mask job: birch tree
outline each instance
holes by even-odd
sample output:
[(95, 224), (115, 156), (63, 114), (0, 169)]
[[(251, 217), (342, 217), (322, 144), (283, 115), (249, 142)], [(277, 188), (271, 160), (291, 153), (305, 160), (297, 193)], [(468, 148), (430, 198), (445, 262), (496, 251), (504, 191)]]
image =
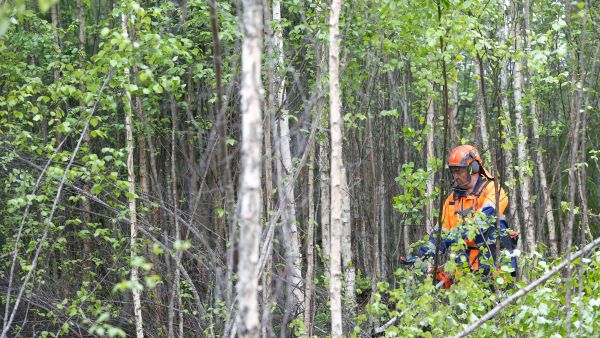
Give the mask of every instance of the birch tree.
[(296, 220), (296, 207), (294, 191), (294, 183), (291, 179), (292, 169), (292, 159), (290, 145), (289, 114), (287, 109), (284, 108), (285, 82), (285, 71), (283, 41), (281, 19), (281, 1), (275, 0), (273, 3), (273, 21), (276, 25), (273, 34), (273, 42), (276, 61), (275, 70), (276, 106), (281, 113), (278, 121), (279, 129), (279, 145), (281, 166), (277, 166), (280, 170), (279, 179), (285, 182), (283, 193), (283, 198), (285, 211), (283, 215), (283, 231), (285, 242), (289, 246), (286, 252), (286, 258), (289, 271), (288, 278), (288, 283), (293, 299), (292, 307), (302, 306), (304, 299), (301, 267), (302, 261), (299, 238)]
[[(134, 143), (132, 121), (132, 103), (131, 94), (128, 89), (125, 89), (125, 121), (127, 152), (128, 191), (129, 194), (128, 199), (130, 226), (130, 252), (132, 262), (137, 261), (137, 222), (136, 197), (136, 185), (134, 165)], [(139, 282), (138, 269), (135, 263), (131, 265), (131, 281), (133, 285), (132, 291), (134, 306), (136, 333), (136, 337), (140, 338), (144, 337), (143, 320), (141, 306), (141, 286)], [(127, 15), (121, 14), (121, 28), (126, 41), (128, 38)], [(124, 74), (127, 82), (129, 82), (130, 71), (128, 67), (124, 67)]]
[[(513, 141), (513, 136), (510, 109), (508, 96), (509, 78), (509, 74), (508, 63), (505, 61), (500, 71), (501, 113), (501, 124), (503, 127), (501, 134), (503, 142), (501, 146), (504, 148), (505, 173), (506, 177), (505, 183), (509, 189), (509, 204), (511, 208), (511, 217), (510, 226), (515, 229), (521, 229), (521, 224), (519, 214), (517, 209), (518, 203), (517, 185), (514, 174)], [(499, 32), (500, 44), (502, 45), (506, 43), (508, 22), (501, 23)], [(509, 15), (505, 15), (505, 20), (508, 21)], [(506, 10), (502, 4), (502, 9), (505, 14)]]
[(261, 106), (262, 87), (261, 76), (262, 26), (262, 11), (261, 2), (256, 0), (243, 0), (243, 32), (242, 57), (241, 109), (242, 121), (241, 168), (239, 188), (240, 232), (238, 271), (239, 279), (237, 286), (239, 315), (238, 328), (239, 337), (258, 337), (260, 330), (260, 321), (258, 299), (258, 279), (259, 245), (262, 225), (260, 220), (261, 204), (256, 202), (261, 200), (262, 119)]
[[(523, 95), (523, 85), (524, 81), (523, 76), (523, 63), (520, 54), (522, 50), (521, 33), (521, 27), (519, 20), (520, 16), (515, 16), (514, 29), (513, 31), (515, 43), (514, 54), (514, 66), (513, 93), (515, 105), (515, 120), (516, 128), (518, 169), (521, 197), (521, 202), (523, 213), (523, 226), (525, 233), (525, 240), (527, 244), (527, 250), (531, 251), (535, 250), (535, 234), (532, 216), (531, 195), (531, 179), (528, 171), (529, 161), (529, 157), (527, 147), (527, 142), (526, 125), (523, 116), (523, 105), (522, 101)], [(517, 13), (518, 5), (513, 2), (513, 12)]]
[(329, 291), (331, 318), (331, 336), (335, 338), (343, 336), (342, 325), (341, 292), (341, 247), (342, 211), (343, 191), (341, 174), (343, 169), (342, 150), (342, 128), (339, 74), (339, 18), (342, 5), (342, 0), (333, 0), (331, 4), (329, 42), (329, 86), (331, 141), (331, 171), (330, 175), (331, 181), (331, 240), (330, 253), (331, 257), (330, 276), (330, 287)]
[[(540, 142), (540, 135), (541, 131), (539, 123), (537, 101), (533, 80), (534, 73), (531, 66), (528, 63), (527, 72), (527, 78), (529, 79), (530, 93), (530, 116), (532, 124), (532, 133), (535, 149), (535, 161), (538, 174), (538, 180), (542, 196), (541, 200), (548, 229), (548, 234), (552, 256), (558, 255), (558, 245), (554, 217), (551, 198), (547, 180), (546, 168), (544, 160), (544, 152)], [(524, 0), (524, 19), (525, 41), (525, 51), (529, 52), (529, 36), (531, 35), (530, 18), (530, 4), (529, 0)]]
[(350, 190), (348, 186), (346, 170), (344, 166), (341, 174), (342, 178), (343, 195), (342, 196), (342, 215), (341, 219), (342, 223), (341, 242), (342, 267), (344, 278), (344, 300), (346, 312), (347, 312), (349, 317), (354, 317), (353, 314), (356, 306), (355, 291), (356, 272), (354, 266), (352, 255), (351, 235), (352, 235)]

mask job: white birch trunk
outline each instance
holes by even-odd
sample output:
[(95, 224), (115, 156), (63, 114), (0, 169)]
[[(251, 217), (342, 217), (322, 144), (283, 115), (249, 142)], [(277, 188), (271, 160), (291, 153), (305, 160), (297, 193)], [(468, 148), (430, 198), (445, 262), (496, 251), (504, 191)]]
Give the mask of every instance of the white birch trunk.
[(345, 167), (344, 166), (341, 174), (342, 178), (343, 195), (342, 198), (342, 214), (341, 219), (342, 223), (341, 246), (342, 263), (344, 275), (344, 292), (345, 310), (348, 312), (353, 313), (356, 305), (355, 294), (355, 287), (356, 273), (352, 257), (351, 234), (351, 212), (350, 193), (347, 181), (347, 176)]
[[(181, 233), (179, 219), (178, 199), (176, 161), (177, 144), (178, 116), (177, 105), (175, 101), (175, 98), (171, 97), (172, 128), (171, 137), (171, 188), (173, 211), (175, 230), (175, 241), (181, 241)], [(179, 337), (183, 337), (183, 311), (181, 293), (181, 268), (180, 270), (182, 253), (183, 252), (179, 251), (175, 254), (176, 267), (175, 268), (174, 277), (173, 300), (176, 296), (179, 317), (178, 330)], [(173, 326), (170, 324), (169, 331), (171, 337)], [(172, 325), (172, 315), (170, 318), (170, 322)]]
[[(131, 258), (132, 262), (136, 258), (137, 238), (137, 216), (135, 190), (134, 151), (134, 143), (132, 127), (132, 105), (131, 93), (125, 88), (126, 101), (125, 108), (126, 139), (127, 145), (127, 161), (128, 181), (129, 187), (128, 191), (130, 195), (128, 199), (130, 224), (130, 246)], [(134, 286), (132, 290), (136, 331), (136, 337), (140, 338), (144, 337), (142, 312), (141, 307), (141, 287), (139, 283), (138, 268), (132, 264), (131, 269), (131, 281)], [(126, 15), (122, 13), (121, 18), (121, 26), (124, 38), (128, 40), (128, 35)], [(128, 82), (130, 73), (129, 68), (125, 66), (124, 73)]]
[(260, 218), (261, 208), (261, 193), (262, 123), (261, 101), (262, 93), (261, 70), (262, 34), (262, 11), (261, 2), (256, 0), (243, 0), (243, 29), (244, 35), (242, 47), (242, 68), (241, 99), (242, 131), (240, 187), (239, 193), (240, 213), (240, 234), (238, 270), (239, 280), (237, 284), (239, 317), (238, 326), (238, 333), (240, 337), (258, 337), (260, 330), (260, 317), (258, 299), (258, 281), (259, 247), (262, 226)]
[[(531, 182), (529, 174), (526, 169), (529, 163), (529, 157), (527, 149), (527, 141), (526, 126), (524, 122), (522, 101), (523, 91), (523, 65), (520, 57), (515, 57), (514, 73), (513, 86), (514, 90), (515, 112), (515, 116), (517, 144), (518, 171), (521, 193), (521, 203), (523, 210), (523, 226), (525, 233), (525, 240), (527, 244), (527, 250), (530, 252), (535, 249), (535, 233), (532, 221), (531, 198)], [(520, 24), (516, 21), (514, 27), (515, 49), (515, 56), (517, 56), (521, 48), (521, 33)]]
[(342, 209), (343, 191), (341, 174), (343, 169), (342, 148), (342, 129), (339, 75), (339, 18), (342, 4), (341, 0), (333, 0), (331, 6), (329, 41), (330, 45), (329, 52), (329, 88), (331, 136), (331, 230), (331, 245), (330, 288), (331, 338), (343, 337), (342, 322), (341, 293), (341, 247)]
[(285, 178), (286, 183), (285, 188), (285, 201), (286, 209), (283, 219), (284, 224), (283, 227), (285, 240), (288, 247), (286, 251), (288, 268), (288, 285), (291, 289), (294, 299), (294, 306), (301, 307), (304, 300), (303, 280), (301, 271), (302, 259), (300, 248), (300, 242), (297, 228), (295, 211), (296, 212), (294, 188), (294, 184), (289, 179), (292, 172), (292, 161), (290, 145), (289, 117), (287, 109), (283, 109), (285, 78), (283, 71), (285, 70), (281, 19), (281, 1), (275, 0), (273, 3), (273, 21), (276, 25), (274, 31), (273, 38), (274, 50), (277, 59), (275, 67), (275, 81), (277, 90), (276, 99), (276, 105), (281, 111), (281, 115), (279, 120), (280, 136), (280, 144), (281, 160), (284, 170), (283, 175), (279, 178)]
[(331, 4), (331, 14), (329, 18), (329, 97), (331, 133), (331, 251), (331, 260), (329, 286), (329, 292), (331, 315), (331, 338), (343, 337), (342, 324), (341, 273), (341, 254), (340, 250), (342, 222), (342, 205), (343, 193), (341, 176), (343, 167), (342, 158), (342, 127), (339, 74), (340, 36), (339, 20), (342, 4), (342, 0), (333, 0)]

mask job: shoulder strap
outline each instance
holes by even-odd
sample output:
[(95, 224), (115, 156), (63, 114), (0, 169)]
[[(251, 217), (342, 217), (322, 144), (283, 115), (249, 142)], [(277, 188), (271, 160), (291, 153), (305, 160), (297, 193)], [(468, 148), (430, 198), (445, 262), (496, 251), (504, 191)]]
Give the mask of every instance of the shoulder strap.
[(477, 197), (479, 197), (489, 184), (490, 184), (491, 180), (486, 180), (477, 191), (472, 193), (474, 195)]

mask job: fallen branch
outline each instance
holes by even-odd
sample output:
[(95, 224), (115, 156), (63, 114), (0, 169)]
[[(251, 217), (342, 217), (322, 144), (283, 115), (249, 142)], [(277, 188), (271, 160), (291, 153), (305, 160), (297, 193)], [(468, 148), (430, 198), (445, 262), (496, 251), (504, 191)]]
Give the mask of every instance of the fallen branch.
[(600, 237), (599, 237), (571, 256), (570, 259), (564, 261), (553, 269), (514, 294), (499, 304), (487, 313), (476, 322), (468, 327), (463, 331), (454, 336), (454, 338), (465, 337), (488, 320), (492, 318), (504, 308), (511, 303), (525, 295), (550, 278), (550, 277), (558, 272), (569, 264), (574, 260), (591, 251), (600, 244)]

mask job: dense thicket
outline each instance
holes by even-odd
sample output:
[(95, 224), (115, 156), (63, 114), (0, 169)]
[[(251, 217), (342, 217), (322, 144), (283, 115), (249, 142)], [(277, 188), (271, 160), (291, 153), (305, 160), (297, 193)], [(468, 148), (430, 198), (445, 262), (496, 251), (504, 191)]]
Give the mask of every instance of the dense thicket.
[[(388, 335), (455, 334), (500, 302), (600, 235), (600, 133), (599, 57), (600, 37), (598, 3), (588, 1), (512, 0), (386, 0), (345, 2), (340, 9), (339, 36), (331, 33), (329, 1), (208, 1), (20, 0), (0, 3), (0, 299), (2, 336), (190, 336), (277, 335), (366, 335), (396, 316), (393, 325), (385, 326)], [(450, 192), (444, 162), (451, 147), (467, 143), (478, 147), (488, 168), (510, 194), (508, 224), (520, 233), (520, 267), (516, 279), (467, 274), (449, 290), (438, 291), (418, 270), (399, 269), (399, 259), (437, 223), (439, 199)], [(539, 333), (543, 336), (577, 334), (588, 336), (599, 330), (600, 254), (591, 252), (483, 326), (479, 335)], [(340, 106), (331, 98), (329, 64), (339, 61)], [(258, 68), (244, 48), (262, 48), (261, 79), (245, 77)], [(339, 314), (328, 302), (341, 292), (341, 327), (329, 327)], [(243, 298), (258, 300), (259, 312), (248, 318)], [(335, 36), (339, 37), (339, 57), (329, 53)], [(339, 108), (342, 135), (332, 131)], [(261, 319), (243, 327), (235, 318)]]

